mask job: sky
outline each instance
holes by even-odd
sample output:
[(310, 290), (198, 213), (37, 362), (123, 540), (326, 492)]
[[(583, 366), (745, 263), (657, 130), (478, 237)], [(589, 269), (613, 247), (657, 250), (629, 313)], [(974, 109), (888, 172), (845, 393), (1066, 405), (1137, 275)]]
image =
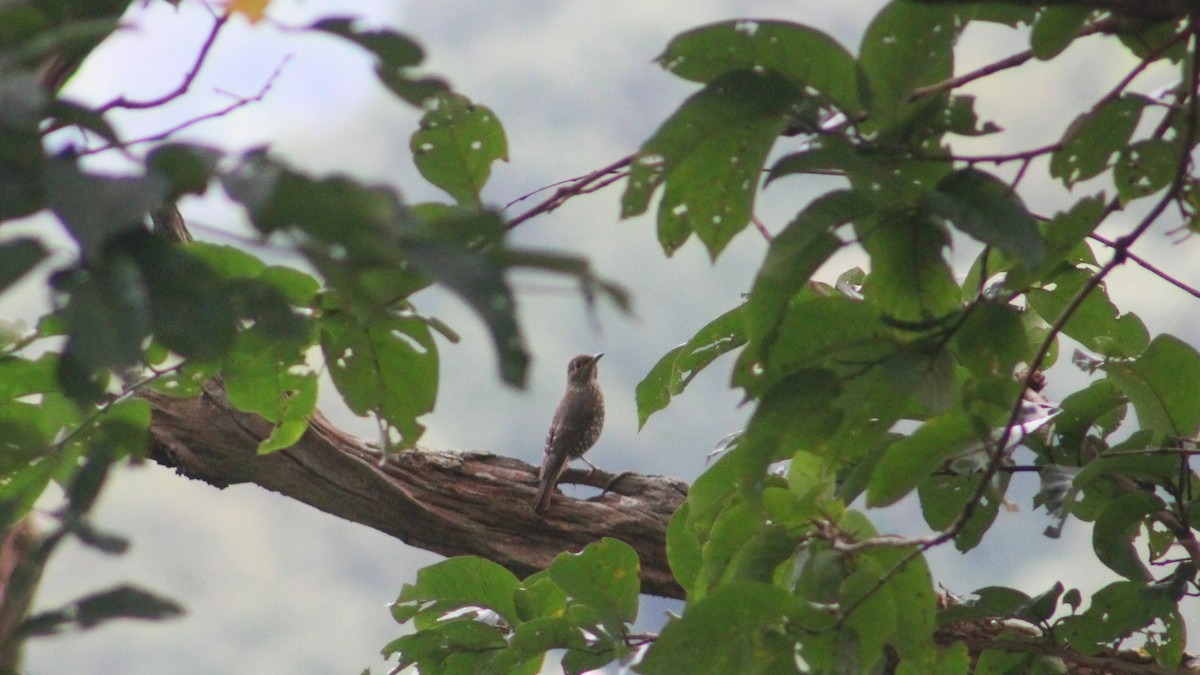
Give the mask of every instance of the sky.
[[(119, 115), (115, 121), (128, 138), (150, 133), (228, 104), (230, 94), (252, 96), (280, 69), (263, 101), (185, 131), (180, 138), (237, 151), (266, 144), (304, 170), (319, 174), (339, 172), (396, 186), (409, 202), (448, 199), (418, 176), (407, 151), (420, 112), (392, 98), (375, 80), (368, 57), (336, 39), (288, 30), (319, 17), (354, 12), (370, 24), (391, 27), (416, 38), (428, 51), (427, 71), (447, 78), (456, 90), (491, 108), (505, 125), (511, 158), (495, 167), (483, 199), (498, 207), (554, 182), (588, 173), (634, 151), (696, 86), (671, 77), (652, 62), (673, 35), (705, 23), (730, 18), (780, 18), (812, 24), (854, 50), (868, 21), (883, 2), (616, 0), (602, 3), (529, 0), (410, 2), (274, 0), (267, 20), (253, 27), (239, 16), (227, 25), (188, 95), (159, 110)], [(118, 582), (133, 580), (183, 603), (187, 616), (160, 624), (126, 623), (30, 643), (26, 663), (29, 673), (278, 673), (387, 672), (377, 650), (400, 633), (385, 608), (421, 567), (439, 559), (358, 524), (347, 523), (252, 485), (215, 489), (148, 463), (116, 472), (97, 509), (96, 522), (133, 540), (132, 551), (115, 559), (72, 545), (55, 557), (42, 584), (37, 606), (47, 608)], [(426, 418), (426, 447), (497, 452), (538, 463), (547, 424), (564, 385), (566, 363), (574, 354), (606, 351), (599, 373), (609, 407), (604, 435), (588, 457), (601, 468), (694, 478), (723, 437), (740, 429), (749, 413), (728, 385), (730, 359), (719, 361), (638, 432), (633, 389), (658, 358), (717, 315), (741, 302), (767, 244), (750, 228), (714, 263), (695, 240), (668, 259), (656, 244), (652, 219), (618, 219), (619, 187), (577, 199), (514, 230), (515, 243), (587, 256), (599, 274), (622, 283), (634, 296), (632, 315), (603, 303), (591, 312), (573, 288), (551, 277), (523, 274), (516, 279), (520, 318), (534, 356), (528, 389), (517, 391), (500, 384), (487, 334), (468, 308), (436, 288), (414, 298), (421, 312), (441, 317), (464, 336), (458, 346), (441, 342), (442, 379), (437, 410)], [(1090, 555), (1090, 529), (1073, 521), (1058, 541), (1040, 537), (1048, 519), (1029, 503), (1037, 483), (1029, 478), (1012, 489), (1021, 511), (1002, 515), (987, 541), (967, 557), (945, 548), (930, 554), (935, 579), (960, 594), (996, 583), (1039, 594), (1061, 578), (1087, 593), (1115, 578)], [(1048, 144), (1085, 103), (1109, 88), (1130, 64), (1096, 39), (1072, 48), (1062, 59), (972, 84), (980, 114), (1002, 120), (1006, 133), (960, 146), (973, 152)], [(121, 30), (88, 61), (67, 87), (68, 96), (97, 105), (117, 95), (148, 99), (176, 87), (212, 24), (207, 8), (193, 0), (183, 0), (177, 9), (164, 2), (136, 3)], [(1196, 344), (1196, 325), (1182, 309), (1189, 297), (1127, 265), (1110, 284), (1118, 307), (1135, 307), (1154, 333), (1168, 331)], [(242, 246), (244, 218), (216, 190), (180, 205), (197, 239)], [(781, 229), (798, 206), (830, 187), (827, 181), (787, 179), (764, 192), (755, 212), (771, 231)], [(967, 31), (958, 51), (960, 73), (1025, 47), (1026, 34), (990, 26)], [(1190, 245), (1156, 232), (1135, 249), (1192, 283), (1200, 283), (1200, 271), (1186, 263)], [(1021, 192), (1034, 211), (1053, 213), (1067, 197), (1034, 164)], [(0, 299), (0, 314), (32, 319), (45, 302), (43, 289), (34, 278)], [(884, 532), (924, 533), (917, 505), (910, 500), (873, 516)], [(368, 439), (376, 433), (374, 424), (347, 413), (327, 386), (321, 407), (339, 426)], [(1050, 390), (1071, 391), (1083, 378), (1068, 367), (1056, 369)], [(841, 253), (818, 276), (827, 280), (864, 260)], [(645, 600), (640, 623), (655, 626), (670, 603)], [(298, 263), (287, 251), (257, 247), (250, 250), (274, 262)], [(1146, 90), (1171, 82), (1153, 69), (1143, 76)], [(954, 250), (960, 272), (965, 272), (971, 246)], [(96, 158), (97, 169), (121, 170), (118, 159)]]

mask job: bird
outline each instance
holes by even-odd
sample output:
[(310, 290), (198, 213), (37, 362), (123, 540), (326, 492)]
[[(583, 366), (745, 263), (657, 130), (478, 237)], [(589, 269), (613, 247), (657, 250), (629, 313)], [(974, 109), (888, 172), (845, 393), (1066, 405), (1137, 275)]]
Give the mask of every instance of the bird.
[[(569, 361), (567, 375), (567, 388), (556, 410), (547, 435), (539, 477), (539, 485), (533, 505), (535, 513), (542, 513), (550, 507), (555, 487), (570, 460), (582, 457), (598, 440), (603, 426), (605, 414), (603, 395), (597, 380), (597, 362), (605, 354), (601, 352), (593, 355), (578, 355)], [(583, 460), (595, 470), (594, 464)]]

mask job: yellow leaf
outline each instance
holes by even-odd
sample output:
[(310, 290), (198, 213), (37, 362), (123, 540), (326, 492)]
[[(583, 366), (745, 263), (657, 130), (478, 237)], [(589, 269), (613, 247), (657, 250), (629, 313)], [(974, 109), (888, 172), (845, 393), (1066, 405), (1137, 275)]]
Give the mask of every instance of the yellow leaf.
[(238, 13), (243, 14), (252, 24), (256, 23), (262, 19), (271, 0), (226, 0), (225, 5), (226, 11), (231, 14)]

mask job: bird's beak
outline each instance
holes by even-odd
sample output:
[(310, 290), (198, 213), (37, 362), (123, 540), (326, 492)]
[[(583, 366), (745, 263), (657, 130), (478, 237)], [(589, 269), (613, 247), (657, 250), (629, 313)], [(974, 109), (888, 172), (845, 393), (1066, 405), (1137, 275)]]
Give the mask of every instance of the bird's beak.
[(599, 360), (603, 355), (604, 357), (604, 352), (598, 352), (600, 353), (596, 353), (593, 357), (594, 362)]

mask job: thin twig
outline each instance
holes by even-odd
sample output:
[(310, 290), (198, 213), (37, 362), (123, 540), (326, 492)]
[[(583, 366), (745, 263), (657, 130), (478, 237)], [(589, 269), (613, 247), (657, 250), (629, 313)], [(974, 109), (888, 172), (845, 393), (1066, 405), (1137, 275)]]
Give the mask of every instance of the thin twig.
[(771, 234), (765, 226), (757, 216), (752, 215), (751, 220), (758, 231), (768, 243), (772, 241), (773, 238)]
[[(572, 197), (594, 191), (610, 184), (625, 175), (621, 170), (631, 164), (636, 155), (629, 155), (607, 166), (582, 176), (549, 185), (522, 196), (508, 203), (507, 208), (547, 189), (560, 185), (553, 195), (524, 213), (509, 221), (507, 228), (512, 229), (529, 219), (542, 214), (551, 212)], [(620, 174), (614, 177), (609, 174)]]
[[(179, 132), (201, 122), (221, 117), (245, 106), (262, 101), (270, 90), (286, 64), (292, 56), (288, 55), (280, 63), (258, 92), (254, 96), (248, 97), (236, 96), (234, 102), (223, 108), (188, 120), (158, 133), (123, 142), (124, 147), (160, 141), (170, 137)], [(80, 151), (78, 155), (90, 155), (114, 149), (119, 146), (109, 144), (98, 148)]]
[[(976, 70), (929, 85), (915, 89), (910, 96), (911, 101), (945, 92), (990, 75), (1022, 65), (1034, 57), (1033, 50), (1026, 50), (984, 66)], [(1110, 17), (1096, 22), (1079, 32), (1079, 36), (1085, 36), (1111, 29), (1117, 24)]]
[(973, 81), (1001, 71), (1017, 67), (1032, 59), (1034, 55), (1032, 50), (1026, 50), (989, 64), (976, 70), (929, 85), (914, 89), (910, 96), (911, 101), (938, 94), (957, 88)]
[[(1151, 263), (1130, 251), (1126, 250), (1124, 254), (1127, 258), (1158, 277), (1195, 297), (1200, 298), (1200, 291), (1179, 280)], [(1094, 233), (1089, 235), (1090, 238), (1110, 248), (1116, 248), (1117, 244), (1100, 235)]]
[(138, 110), (158, 107), (186, 94), (190, 88), (202, 67), (220, 31), (227, 21), (230, 15), (225, 14), (215, 17), (212, 29), (205, 40), (193, 65), (181, 83), (173, 90), (157, 98), (140, 101), (135, 101), (128, 99), (123, 95), (97, 108), (97, 113), (103, 113), (115, 108)]

